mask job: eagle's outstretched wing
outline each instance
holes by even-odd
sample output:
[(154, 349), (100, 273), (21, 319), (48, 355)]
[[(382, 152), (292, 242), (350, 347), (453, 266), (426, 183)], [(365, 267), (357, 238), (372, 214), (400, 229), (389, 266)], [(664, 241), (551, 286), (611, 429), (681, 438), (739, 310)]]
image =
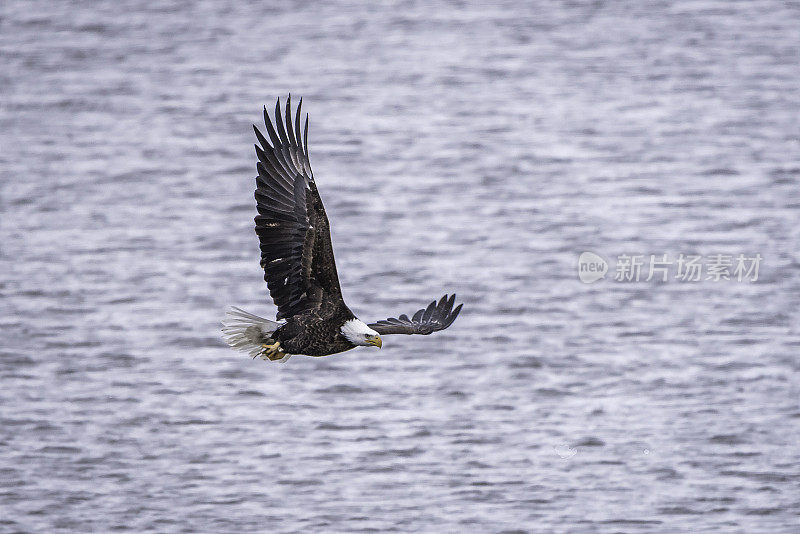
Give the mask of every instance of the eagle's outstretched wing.
[(444, 295), (438, 302), (434, 300), (425, 308), (418, 310), (410, 320), (405, 313), (398, 318), (391, 318), (367, 325), (380, 334), (416, 334), (427, 335), (433, 332), (448, 328), (457, 317), (463, 305), (461, 304), (453, 308), (456, 296), (454, 293), (452, 296)]
[(274, 126), (264, 107), (264, 118), (269, 142), (254, 124), (254, 130), (260, 145), (254, 145), (258, 158), (255, 196), (259, 213), (255, 218), (255, 229), (260, 241), (261, 263), (272, 299), (278, 308), (277, 319), (283, 319), (319, 307), (323, 300), (341, 301), (341, 292), (332, 249), (328, 219), (314, 181), (308, 155), (308, 118), (307, 114), (302, 138), (300, 126), (302, 98), (292, 122), (290, 95), (285, 105), (285, 124), (282, 118), (280, 99), (276, 102)]

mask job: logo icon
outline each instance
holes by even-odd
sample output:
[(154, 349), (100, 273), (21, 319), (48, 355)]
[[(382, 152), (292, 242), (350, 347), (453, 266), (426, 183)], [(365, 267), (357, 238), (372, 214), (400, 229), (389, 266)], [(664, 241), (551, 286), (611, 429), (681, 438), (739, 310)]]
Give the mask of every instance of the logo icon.
[(590, 251), (585, 251), (580, 256), (578, 260), (578, 276), (581, 282), (588, 284), (593, 283), (601, 279), (603, 279), (608, 270), (608, 264), (606, 260), (600, 256)]
[(568, 459), (573, 457), (578, 452), (576, 448), (571, 448), (565, 444), (559, 444), (561, 445), (554, 446), (553, 449), (562, 459)]

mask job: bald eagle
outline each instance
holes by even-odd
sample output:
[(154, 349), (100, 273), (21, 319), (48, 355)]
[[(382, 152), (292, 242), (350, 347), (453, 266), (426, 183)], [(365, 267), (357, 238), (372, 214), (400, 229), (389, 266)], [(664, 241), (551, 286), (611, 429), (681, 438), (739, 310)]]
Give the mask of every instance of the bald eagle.
[(274, 125), (264, 106), (264, 119), (269, 141), (254, 124), (257, 143), (255, 148), (258, 159), (255, 196), (258, 214), (255, 218), (255, 230), (260, 242), (261, 263), (271, 297), (277, 307), (277, 321), (271, 321), (235, 307), (230, 309), (223, 327), (226, 342), (233, 348), (273, 361), (285, 361), (292, 355), (326, 356), (361, 346), (382, 347), (381, 334), (429, 334), (449, 327), (459, 314), (462, 304), (454, 307), (455, 295), (447, 295), (419, 310), (410, 319), (406, 314), (368, 324), (357, 318), (344, 302), (335, 264), (328, 219), (313, 176), (308, 155), (308, 114), (301, 137), (301, 98), (292, 121), (291, 94), (285, 105), (285, 122), (282, 117), (280, 99), (276, 102)]

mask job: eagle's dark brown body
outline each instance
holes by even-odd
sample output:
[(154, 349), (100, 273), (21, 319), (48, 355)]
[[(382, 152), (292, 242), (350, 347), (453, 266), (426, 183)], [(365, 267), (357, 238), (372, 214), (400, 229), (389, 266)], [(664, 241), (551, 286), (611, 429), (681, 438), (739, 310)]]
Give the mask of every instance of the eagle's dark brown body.
[[(344, 310), (334, 305), (324, 303), (320, 308), (289, 318), (286, 323), (273, 333), (271, 337), (281, 343), (282, 350), (289, 354), (303, 354), (313, 356), (322, 356), (342, 352), (357, 347), (345, 337), (340, 330), (344, 322), (355, 317), (345, 305)], [(342, 317), (347, 317), (343, 321)]]

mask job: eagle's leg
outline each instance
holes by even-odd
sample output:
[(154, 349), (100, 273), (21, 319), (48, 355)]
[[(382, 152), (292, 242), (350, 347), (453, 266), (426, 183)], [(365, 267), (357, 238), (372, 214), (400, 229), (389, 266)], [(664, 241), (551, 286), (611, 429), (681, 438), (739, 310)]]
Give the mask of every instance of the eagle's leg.
[(261, 345), (263, 349), (260, 355), (264, 361), (268, 359), (272, 361), (278, 360), (283, 358), (286, 354), (282, 350), (280, 346), (280, 342), (275, 341), (273, 344), (269, 344), (265, 343)]

